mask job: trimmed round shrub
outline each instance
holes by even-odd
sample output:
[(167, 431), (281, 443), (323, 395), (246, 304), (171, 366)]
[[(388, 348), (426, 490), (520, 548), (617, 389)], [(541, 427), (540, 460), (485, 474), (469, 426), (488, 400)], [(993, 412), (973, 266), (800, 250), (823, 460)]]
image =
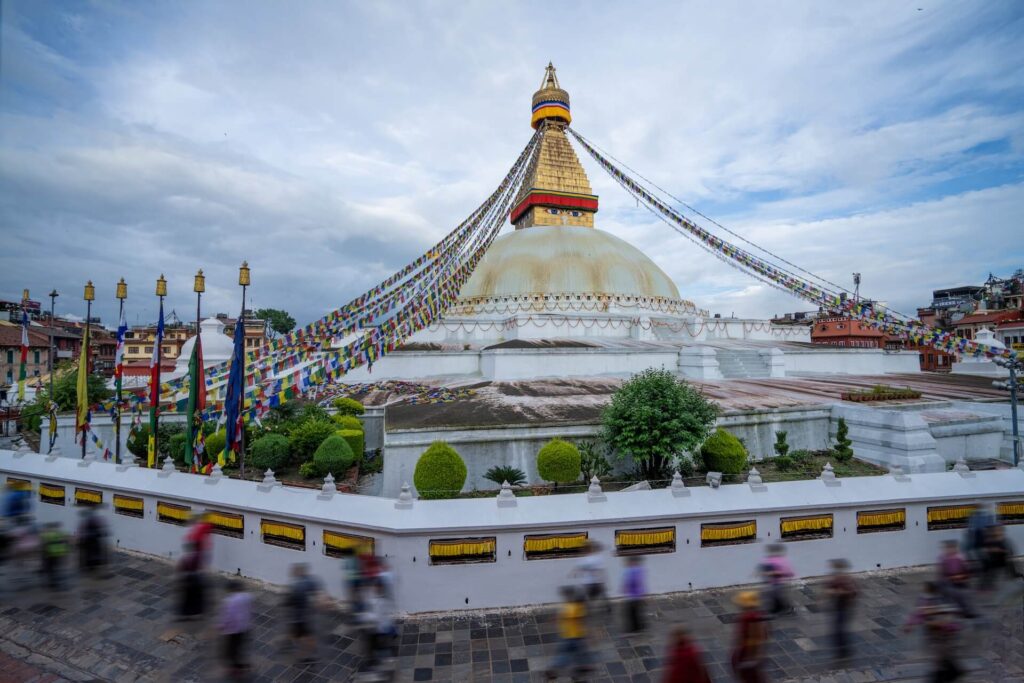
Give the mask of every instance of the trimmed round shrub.
[(715, 471), (727, 474), (738, 474), (742, 472), (747, 464), (748, 454), (745, 448), (738, 438), (719, 427), (702, 445), (700, 453), (705, 471)]
[(336, 414), (332, 416), (333, 421), (342, 429), (347, 430), (353, 430), (364, 431), (363, 422), (356, 417), (351, 415)]
[(353, 464), (355, 459), (351, 449), (346, 441), (338, 435), (331, 435), (324, 440), (316, 450), (313, 456), (313, 462), (316, 468), (318, 476), (325, 476), (330, 473), (339, 477), (343, 476)]
[(455, 498), (464, 486), (467, 475), (466, 465), (455, 449), (443, 441), (434, 441), (418, 459), (414, 473), (414, 483), (421, 499)]
[(333, 421), (319, 420), (305, 422), (293, 428), (289, 436), (289, 446), (291, 454), (295, 461), (302, 462), (310, 460), (323, 441), (336, 433), (337, 427)]
[(356, 459), (360, 459), (364, 451), (364, 435), (361, 430), (341, 429), (336, 432), (336, 434), (346, 440)]
[(581, 456), (577, 447), (571, 443), (556, 438), (544, 445), (538, 453), (537, 458), (538, 473), (543, 480), (559, 483), (573, 482), (579, 479), (581, 470)]
[(347, 397), (336, 398), (332, 403), (339, 415), (345, 415), (356, 416), (364, 414), (365, 410), (362, 404), (355, 400)]
[(218, 459), (226, 444), (226, 433), (223, 429), (215, 432), (204, 438), (205, 443), (204, 448), (204, 455), (210, 462), (214, 462)]
[(252, 464), (261, 470), (270, 469), (278, 471), (288, 464), (290, 454), (288, 438), (278, 434), (267, 434), (254, 441), (250, 451), (250, 456)]
[(150, 432), (148, 425), (143, 424), (129, 433), (126, 444), (129, 451), (138, 458), (145, 459), (148, 454), (148, 440)]
[(186, 440), (185, 434), (179, 432), (169, 437), (167, 447), (172, 459), (178, 464), (184, 464), (185, 460)]

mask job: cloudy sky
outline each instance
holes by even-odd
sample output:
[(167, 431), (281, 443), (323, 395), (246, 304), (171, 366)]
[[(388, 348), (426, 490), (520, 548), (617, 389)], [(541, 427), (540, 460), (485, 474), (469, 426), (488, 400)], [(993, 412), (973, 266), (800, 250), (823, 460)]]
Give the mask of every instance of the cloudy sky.
[[(56, 286), (60, 311), (81, 314), (81, 287), (88, 278), (97, 283), (97, 309), (108, 325), (117, 322), (113, 285), (122, 275), (130, 283), (129, 322), (155, 319), (154, 281), (162, 271), (169, 281), (169, 306), (190, 317), (192, 276), (198, 267), (207, 272), (207, 312), (238, 309), (237, 266), (246, 258), (253, 269), (252, 303), (287, 309), (302, 323), (321, 316), (399, 267), (462, 220), (496, 185), (529, 137), (529, 101), (550, 59), (572, 97), (575, 128), (609, 152), (732, 230), (843, 285), (860, 270), (865, 293), (908, 312), (929, 301), (931, 288), (971, 283), (1024, 266), (1024, 5), (1018, 2), (808, 3), (432, 2), (276, 2), (50, 3), (3, 1), (0, 66), (0, 298), (17, 298), (26, 286), (36, 299)], [(597, 225), (638, 245), (675, 279), (683, 295), (714, 311), (759, 317), (808, 307), (711, 259), (637, 206), (587, 158), (583, 160), (601, 202)]]

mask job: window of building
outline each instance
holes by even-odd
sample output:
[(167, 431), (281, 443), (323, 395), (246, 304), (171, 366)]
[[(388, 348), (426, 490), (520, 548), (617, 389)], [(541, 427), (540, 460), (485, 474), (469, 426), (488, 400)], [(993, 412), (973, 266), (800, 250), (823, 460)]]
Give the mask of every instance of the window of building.
[(932, 530), (955, 529), (966, 528), (971, 514), (975, 509), (975, 505), (953, 505), (951, 506), (934, 506), (928, 508), (927, 515), (928, 529)]
[(585, 532), (570, 533), (526, 535), (524, 539), (524, 552), (526, 559), (530, 560), (554, 558), (575, 557), (586, 553), (589, 533)]
[(157, 506), (157, 517), (159, 521), (172, 524), (185, 526), (191, 517), (191, 507), (183, 505), (158, 501)]
[(857, 533), (869, 533), (901, 530), (905, 529), (906, 513), (905, 508), (865, 511), (857, 513)]
[(41, 483), (39, 487), (39, 497), (41, 502), (51, 504), (65, 506), (65, 486)]
[(81, 506), (97, 506), (102, 504), (103, 500), (103, 495), (101, 491), (97, 490), (76, 487), (75, 492), (75, 504)]
[(144, 501), (142, 498), (115, 494), (113, 498), (114, 513), (126, 516), (140, 518), (144, 517)]
[(128, 353), (131, 354), (138, 354), (139, 352), (139, 347), (137, 346), (129, 346), (128, 349)]
[(333, 557), (342, 557), (346, 552), (351, 551), (358, 555), (375, 555), (375, 540), (369, 537), (332, 531), (323, 530), (323, 546), (325, 555)]
[(833, 514), (828, 514), (782, 518), (780, 522), (780, 534), (783, 540), (792, 541), (832, 538), (833, 534)]
[(478, 563), (496, 562), (496, 537), (490, 537), (475, 538), (433, 540), (429, 541), (428, 549), (431, 565)]
[(153, 350), (153, 347), (151, 346), (147, 346), (145, 347), (144, 348), (144, 353), (150, 354)]
[(34, 350), (34, 364), (39, 364), (40, 362), (40, 351), (38, 350)]
[(1007, 524), (1024, 524), (1024, 500), (1009, 502), (1002, 502), (997, 505), (997, 513), (1000, 523)]
[(212, 525), (212, 533), (241, 539), (244, 535), (244, 517), (240, 514), (216, 511), (212, 510), (207, 510), (204, 516), (205, 521)]
[(720, 523), (709, 523), (701, 525), (701, 547), (708, 547), (756, 542), (756, 520), (738, 522)]
[(275, 545), (295, 550), (305, 551), (305, 526), (263, 519), (261, 523), (261, 534), (264, 543)]
[(675, 527), (663, 527), (661, 528), (648, 528), (621, 530), (615, 531), (615, 543), (617, 554), (621, 555), (642, 554), (675, 552)]
[(7, 354), (7, 363), (9, 364), (13, 364), (14, 360), (14, 353), (13, 349), (8, 349)]

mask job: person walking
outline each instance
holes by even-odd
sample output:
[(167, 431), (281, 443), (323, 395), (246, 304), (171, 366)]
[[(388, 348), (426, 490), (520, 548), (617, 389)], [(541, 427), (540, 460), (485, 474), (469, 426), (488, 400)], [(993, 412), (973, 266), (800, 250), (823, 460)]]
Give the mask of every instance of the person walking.
[(983, 563), (981, 587), (985, 591), (992, 591), (996, 586), (997, 580), (1001, 574), (1011, 580), (1021, 576), (1014, 562), (1015, 551), (1005, 533), (1005, 529), (1000, 523), (988, 527), (981, 554)]
[(230, 579), (227, 586), (227, 594), (221, 606), (218, 623), (223, 642), (224, 660), (229, 679), (240, 680), (249, 668), (246, 653), (247, 641), (252, 622), (252, 597), (244, 588), (244, 584), (238, 579)]
[(600, 544), (594, 541), (588, 541), (585, 554), (578, 561), (573, 569), (571, 576), (579, 581), (586, 601), (588, 605), (588, 612), (592, 615), (600, 611), (607, 613), (611, 609), (608, 601), (606, 587), (607, 574), (605, 566), (605, 560)]
[(736, 638), (731, 659), (732, 668), (740, 683), (761, 683), (765, 682), (763, 655), (767, 639), (767, 628), (765, 618), (760, 609), (760, 599), (756, 591), (746, 590), (737, 594), (733, 601), (742, 609), (736, 628)]
[(77, 534), (79, 561), (80, 570), (85, 574), (90, 574), (102, 568), (105, 561), (106, 525), (92, 506), (87, 506), (82, 509), (81, 519)]
[(316, 578), (309, 574), (308, 567), (303, 563), (295, 563), (291, 569), (292, 580), (288, 590), (286, 605), (289, 614), (290, 632), (297, 645), (296, 654), (299, 661), (303, 663), (310, 663), (315, 661), (316, 640), (314, 628), (314, 608), (320, 597), (321, 591), (320, 585)]
[(855, 583), (848, 573), (849, 563), (844, 559), (835, 559), (830, 561), (831, 571), (825, 585), (833, 615), (832, 626), (832, 637), (836, 658), (842, 660), (850, 657), (849, 634), (849, 624), (854, 604), (858, 591)]
[(63, 590), (63, 582), (64, 560), (68, 552), (68, 544), (67, 537), (57, 522), (51, 522), (46, 525), (40, 537), (40, 546), (42, 553), (42, 566), (47, 585), (51, 590)]
[(761, 565), (761, 570), (766, 583), (768, 599), (768, 611), (771, 616), (790, 614), (795, 611), (787, 598), (787, 584), (795, 576), (795, 572), (785, 555), (786, 551), (782, 544), (775, 543), (768, 546), (766, 556)]
[(663, 679), (663, 683), (710, 683), (710, 678), (704, 663), (704, 655), (685, 627), (677, 626), (670, 635), (669, 648), (666, 658), (667, 666)]
[(923, 594), (903, 627), (904, 632), (909, 632), (918, 625), (923, 625), (926, 645), (932, 664), (932, 670), (928, 680), (932, 683), (952, 683), (963, 676), (964, 670), (958, 661), (957, 650), (957, 639), (962, 626), (959, 620), (960, 612), (944, 594), (936, 582), (928, 581), (925, 585)]
[(627, 557), (625, 570), (623, 576), (623, 592), (625, 596), (624, 608), (625, 612), (625, 630), (629, 633), (635, 633), (645, 630), (645, 621), (643, 613), (644, 601), (646, 594), (646, 575), (641, 556), (637, 555)]
[(938, 561), (939, 578), (938, 589), (945, 597), (959, 608), (963, 616), (969, 619), (976, 618), (977, 614), (973, 608), (968, 594), (970, 575), (968, 563), (960, 552), (957, 540), (950, 539), (943, 542), (943, 549)]
[(546, 673), (547, 680), (555, 680), (563, 669), (568, 669), (571, 676), (584, 675), (589, 671), (589, 654), (586, 644), (586, 607), (581, 592), (578, 587), (570, 585), (562, 587), (561, 591), (563, 602), (559, 609), (557, 617), (560, 640), (555, 658)]
[(212, 550), (212, 539), (213, 525), (206, 519), (206, 515), (200, 514), (194, 514), (190, 521), (190, 525), (184, 539), (184, 544), (191, 544), (195, 549), (198, 555), (197, 560), (201, 569), (207, 568), (211, 560)]
[(177, 568), (179, 596), (179, 620), (192, 620), (201, 618), (205, 614), (206, 580), (203, 570), (201, 553), (195, 543), (187, 542), (182, 556), (178, 563)]

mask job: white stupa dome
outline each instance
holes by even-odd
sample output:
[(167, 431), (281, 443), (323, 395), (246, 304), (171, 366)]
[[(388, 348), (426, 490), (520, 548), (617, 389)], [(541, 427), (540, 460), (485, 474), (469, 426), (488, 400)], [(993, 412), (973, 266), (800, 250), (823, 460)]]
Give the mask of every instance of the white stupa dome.
[[(200, 333), (202, 344), (204, 367), (210, 367), (230, 360), (234, 348), (233, 340), (224, 333), (225, 324), (216, 318), (208, 318), (200, 323)], [(176, 375), (186, 373), (195, 343), (195, 336), (185, 342), (177, 359), (174, 374)]]

